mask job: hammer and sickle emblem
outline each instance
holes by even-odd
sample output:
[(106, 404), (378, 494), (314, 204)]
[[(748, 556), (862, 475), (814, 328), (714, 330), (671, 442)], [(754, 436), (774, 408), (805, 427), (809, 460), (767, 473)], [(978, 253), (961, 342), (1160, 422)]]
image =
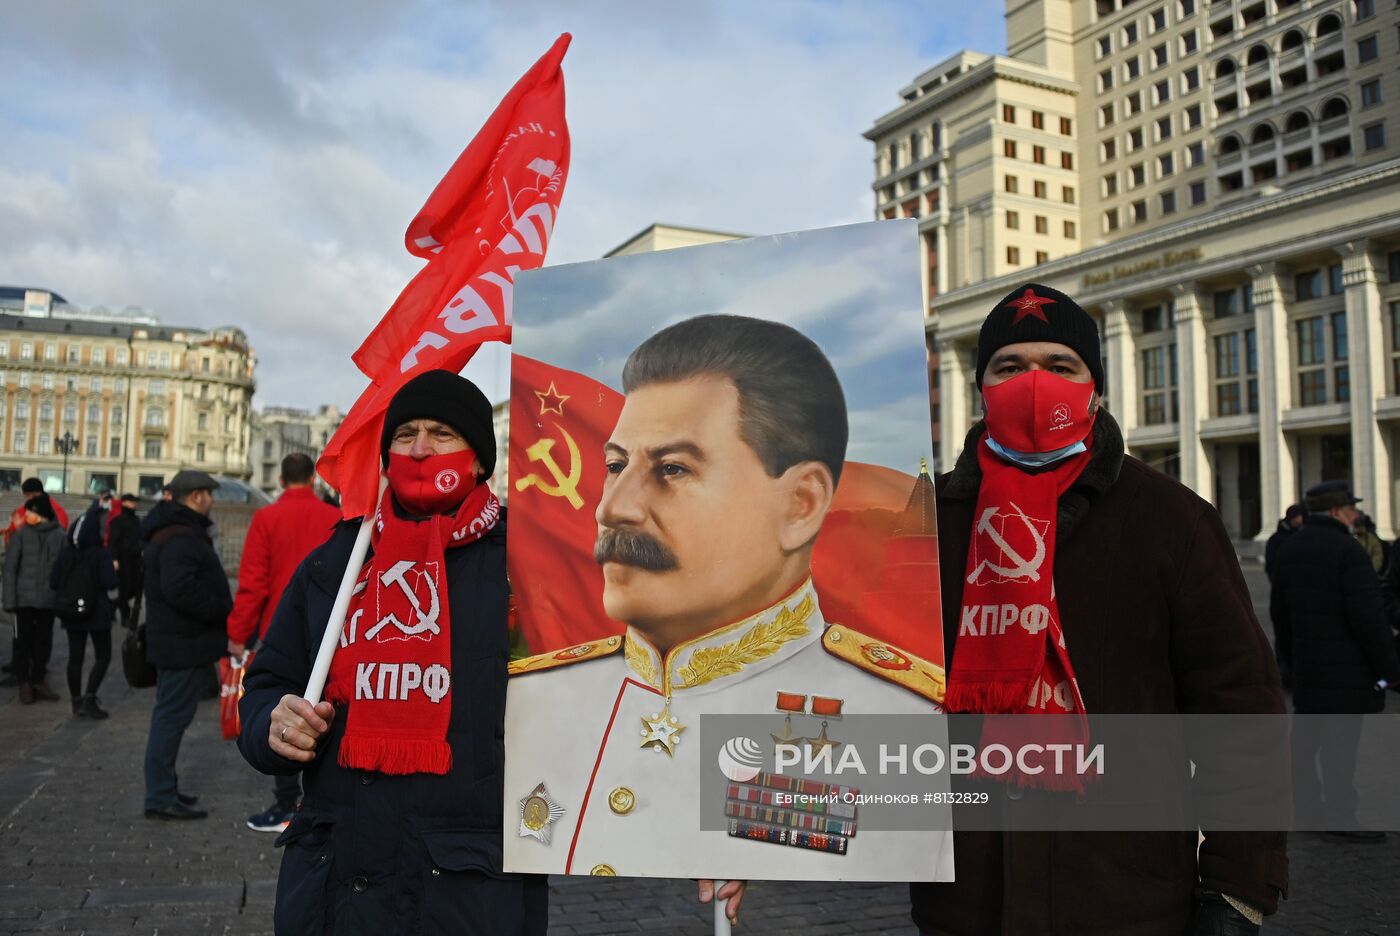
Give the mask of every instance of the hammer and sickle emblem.
[(1038, 571), (1045, 557), (1046, 550), (1043, 536), (1037, 531), (1033, 522), (1018, 505), (1011, 501), (1010, 506), (1015, 512), (1012, 516), (1018, 516), (1034, 539), (1036, 547), (1034, 556), (1028, 560), (1022, 557), (990, 523), (997, 516), (997, 507), (988, 507), (983, 513), (976, 527), (977, 533), (986, 535), (1000, 548), (1007, 559), (1013, 563), (1012, 567), (999, 566), (984, 558), (967, 578), (969, 584), (975, 583), (984, 568), (1006, 579), (1027, 579), (1038, 582), (1040, 576)]
[(548, 437), (540, 439), (525, 450), (530, 461), (542, 463), (553, 479), (552, 483), (532, 472), (515, 483), (516, 491), (523, 491), (533, 486), (548, 496), (565, 498), (575, 510), (582, 509), (584, 502), (577, 489), (582, 475), (582, 461), (577, 443), (563, 427), (556, 425), (563, 437), (569, 453), (571, 470), (566, 474), (560, 467), (551, 452), (557, 441)]
[(365, 633), (365, 639), (372, 641), (386, 625), (392, 623), (406, 636), (416, 636), (425, 632), (441, 633), (437, 623), (440, 612), (439, 595), (432, 576), (425, 576), (429, 591), (430, 607), (425, 611), (419, 602), (412, 586), (404, 575), (417, 564), (410, 560), (401, 560), (380, 576), (381, 584), (385, 586), (396, 584), (404, 594), (415, 614), (416, 623), (410, 626), (400, 622), (392, 612), (379, 621)]

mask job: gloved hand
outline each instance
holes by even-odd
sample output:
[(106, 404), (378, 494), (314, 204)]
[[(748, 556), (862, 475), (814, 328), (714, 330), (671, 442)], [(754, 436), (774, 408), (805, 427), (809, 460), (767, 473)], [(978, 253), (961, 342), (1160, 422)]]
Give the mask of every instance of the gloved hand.
[(1193, 911), (1185, 936), (1258, 936), (1260, 927), (1252, 923), (1242, 914), (1228, 903), (1220, 893), (1197, 888), (1195, 893)]

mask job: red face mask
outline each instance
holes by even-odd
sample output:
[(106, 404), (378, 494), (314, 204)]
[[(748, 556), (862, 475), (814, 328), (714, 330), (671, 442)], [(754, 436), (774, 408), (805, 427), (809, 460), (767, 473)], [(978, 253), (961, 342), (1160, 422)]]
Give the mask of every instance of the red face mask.
[(387, 472), (390, 486), (397, 501), (408, 511), (419, 516), (443, 513), (459, 505), (477, 485), (475, 470), (476, 458), (470, 447), (459, 451), (429, 456), (420, 460), (406, 454), (390, 453)]
[(1090, 405), (1094, 391), (1094, 383), (1077, 383), (1043, 370), (1031, 370), (997, 385), (983, 388), (986, 428), (992, 439), (1006, 448), (1017, 452), (1036, 453), (1053, 452), (1084, 440), (1092, 429), (1093, 421)]

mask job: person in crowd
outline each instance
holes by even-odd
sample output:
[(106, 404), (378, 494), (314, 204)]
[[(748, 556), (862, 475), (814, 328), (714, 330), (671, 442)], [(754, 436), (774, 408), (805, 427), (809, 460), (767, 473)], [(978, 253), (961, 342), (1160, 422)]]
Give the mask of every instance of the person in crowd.
[(116, 565), (118, 577), (118, 591), (116, 609), (123, 627), (134, 627), (136, 622), (131, 618), (135, 609), (135, 600), (141, 589), (142, 577), (142, 550), (140, 522), (137, 512), (139, 501), (135, 494), (125, 493), (119, 500), (120, 508), (110, 520), (108, 526), (108, 547)]
[(1301, 527), (1305, 514), (1304, 505), (1296, 502), (1288, 507), (1284, 517), (1279, 522), (1276, 530), (1267, 541), (1265, 547), (1264, 566), (1266, 575), (1272, 582), (1274, 561), (1279, 549), (1286, 540)]
[(1368, 558), (1377, 575), (1382, 575), (1385, 570), (1388, 557), (1389, 545), (1379, 536), (1374, 521), (1363, 511), (1358, 510), (1354, 528), (1354, 536), (1367, 552)]
[[(1285, 710), (1277, 669), (1258, 622), (1231, 542), (1214, 507), (1174, 480), (1125, 454), (1122, 431), (1101, 404), (1104, 378), (1097, 324), (1070, 296), (1036, 282), (1019, 285), (992, 309), (979, 332), (976, 374), (986, 418), (973, 426), (952, 472), (937, 479), (937, 512), (949, 712), (988, 714), (1275, 714)], [(924, 935), (973, 936), (989, 933), (1080, 933), (1167, 936), (1256, 933), (1262, 915), (1273, 912), (1286, 885), (1285, 832), (1212, 832), (1201, 832), (1002, 832), (954, 831), (955, 883), (911, 884), (914, 921)], [(990, 605), (1046, 611), (1044, 628), (962, 628), (956, 623)], [(1184, 752), (1161, 752), (1161, 771), (1185, 776), (1190, 766)], [(1195, 764), (1196, 783), (1222, 780), (1225, 768), (1216, 758)], [(1257, 779), (1263, 796), (1282, 795), (1283, 778), (1261, 769)], [(1019, 798), (1024, 781), (1006, 773), (1006, 798)]]
[(1334, 480), (1315, 485), (1305, 493), (1307, 515), (1302, 528), (1279, 552), (1270, 606), (1283, 651), (1294, 673), (1294, 709), (1300, 715), (1355, 715), (1347, 719), (1295, 719), (1292, 734), (1292, 777), (1296, 826), (1305, 829), (1329, 828), (1333, 837), (1346, 841), (1383, 842), (1385, 833), (1357, 829), (1358, 796), (1353, 782), (1364, 714), (1382, 711), (1386, 685), (1400, 687), (1400, 657), (1384, 614), (1380, 583), (1366, 549), (1352, 536), (1359, 502), (1346, 481)]
[[(56, 594), (56, 610), (68, 637), (69, 651), (67, 678), (74, 716), (105, 720), (109, 713), (100, 706), (97, 692), (110, 665), (112, 654), (111, 632), (115, 606), (109, 594), (119, 586), (112, 555), (102, 541), (105, 512), (99, 503), (79, 517), (68, 535), (65, 546), (53, 566), (50, 583)], [(84, 691), (82, 677), (87, 644), (90, 640), (95, 658)]]
[[(282, 460), (279, 482), (282, 492), (275, 502), (256, 511), (249, 526), (240, 561), (234, 607), (228, 621), (228, 652), (235, 656), (242, 655), (247, 647), (261, 641), (285, 590), (298, 566), (312, 550), (324, 542), (340, 519), (339, 511), (318, 498), (313, 488), (315, 465), (309, 455), (295, 452)], [(298, 773), (274, 775), (274, 803), (265, 811), (249, 817), (246, 825), (255, 831), (270, 832), (285, 830), (302, 797)]]
[(168, 484), (172, 499), (157, 504), (142, 524), (145, 575), (144, 594), (147, 611), (147, 659), (157, 672), (157, 686), (145, 756), (145, 815), (149, 818), (172, 820), (203, 819), (208, 812), (194, 807), (194, 797), (180, 793), (175, 765), (184, 732), (193, 719), (201, 693), (214, 663), (226, 650), (226, 621), (233, 604), (227, 576), (209, 537), (209, 515), (217, 482), (205, 472), (181, 469)]
[(276, 934), (320, 933), (541, 935), (547, 928), (547, 880), (502, 872), (504, 721), (508, 653), (505, 513), (485, 482), (497, 461), (490, 402), (470, 381), (445, 371), (429, 371), (404, 384), (387, 407), (380, 446), (389, 483), (375, 514), (371, 552), (359, 576), (327, 682), (325, 700), (313, 705), (303, 696), (360, 524), (345, 522), (297, 568), (245, 679), (239, 747), (250, 764), (268, 775), (302, 772), (305, 799), (278, 843), (284, 846), (274, 917)]
[(50, 583), (50, 574), (64, 543), (64, 531), (58, 524), (55, 508), (49, 496), (41, 492), (26, 502), (25, 525), (14, 534), (5, 555), (3, 570), (3, 607), (14, 614), (17, 622), (15, 658), (19, 683), (19, 697), (22, 704), (31, 704), (36, 701), (58, 701), (59, 697), (47, 684), (46, 673), (51, 653), (55, 595)]
[[(26, 525), (26, 507), (29, 501), (45, 492), (42, 481), (35, 476), (22, 481), (21, 491), (25, 500), (12, 512), (9, 523), (0, 533), (7, 548), (15, 533)], [(24, 681), (18, 677), (18, 624), (12, 636), (11, 659), (0, 670), (4, 674), (0, 681), (0, 686), (16, 685)], [(55, 501), (51, 501), (57, 522), (62, 529), (67, 529), (68, 517), (62, 506)]]

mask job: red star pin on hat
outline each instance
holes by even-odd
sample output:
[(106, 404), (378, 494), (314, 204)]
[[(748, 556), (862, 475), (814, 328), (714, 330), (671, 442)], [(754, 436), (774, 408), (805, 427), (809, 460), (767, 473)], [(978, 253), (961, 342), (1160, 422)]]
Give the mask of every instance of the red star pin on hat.
[(1012, 323), (1014, 325), (1020, 323), (1024, 318), (1034, 317), (1048, 324), (1048, 319), (1041, 307), (1047, 304), (1053, 304), (1055, 300), (1051, 298), (1037, 296), (1033, 289), (1028, 287), (1020, 298), (1014, 300), (1008, 304), (1017, 311)]

